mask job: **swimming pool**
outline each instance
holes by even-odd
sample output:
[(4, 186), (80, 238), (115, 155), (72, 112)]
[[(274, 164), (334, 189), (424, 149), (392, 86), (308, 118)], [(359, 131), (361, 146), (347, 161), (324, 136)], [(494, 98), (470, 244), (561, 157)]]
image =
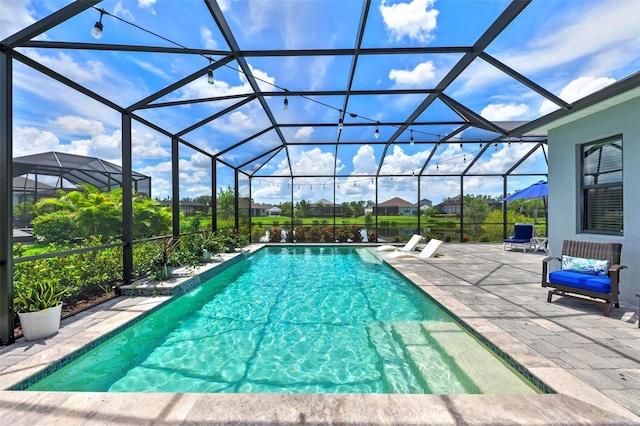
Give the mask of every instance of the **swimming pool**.
[(137, 392), (280, 392), (303, 393), (536, 393), (535, 388), (472, 337), (418, 289), (402, 278), (365, 248), (337, 247), (267, 247), (226, 270), (189, 293), (173, 301), (136, 324), (33, 385), (27, 390)]

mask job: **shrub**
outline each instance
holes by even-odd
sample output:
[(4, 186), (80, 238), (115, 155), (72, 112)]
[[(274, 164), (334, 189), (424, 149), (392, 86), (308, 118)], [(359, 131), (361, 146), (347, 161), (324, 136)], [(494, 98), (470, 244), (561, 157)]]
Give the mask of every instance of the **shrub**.
[[(502, 210), (491, 210), (487, 215), (482, 226), (483, 233), (489, 241), (499, 242), (503, 240), (503, 228), (502, 224), (503, 218), (503, 214)], [(513, 224), (520, 222), (528, 222), (531, 220), (523, 215), (507, 209), (507, 223), (512, 225), (507, 227), (507, 236), (511, 235), (513, 231)]]
[(33, 227), (33, 234), (36, 238), (41, 239), (46, 242), (55, 243), (65, 243), (71, 241), (78, 236), (78, 230), (74, 219), (67, 212), (61, 211), (51, 213), (38, 216), (32, 221)]

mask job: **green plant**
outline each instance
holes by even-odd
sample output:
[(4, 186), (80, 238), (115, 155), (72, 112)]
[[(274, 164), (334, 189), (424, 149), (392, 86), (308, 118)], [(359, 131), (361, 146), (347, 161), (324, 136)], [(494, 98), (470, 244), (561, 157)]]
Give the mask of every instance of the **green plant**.
[(63, 243), (71, 241), (78, 236), (78, 228), (73, 217), (64, 211), (58, 211), (38, 216), (32, 221), (33, 227), (33, 235), (37, 238), (47, 242), (58, 243)]
[(69, 289), (59, 286), (58, 282), (50, 282), (46, 280), (42, 280), (33, 282), (25, 286), (17, 286), (14, 295), (14, 309), (18, 312), (35, 312), (54, 307), (61, 303), (62, 299), (70, 293)]
[(225, 246), (220, 238), (212, 231), (203, 231), (201, 235), (201, 249), (206, 250), (213, 254), (217, 253), (223, 250)]

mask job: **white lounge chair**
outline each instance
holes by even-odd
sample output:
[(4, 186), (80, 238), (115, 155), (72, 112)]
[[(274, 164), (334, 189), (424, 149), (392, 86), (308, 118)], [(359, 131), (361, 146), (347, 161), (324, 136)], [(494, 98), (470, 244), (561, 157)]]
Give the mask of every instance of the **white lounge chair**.
[(376, 248), (377, 251), (394, 251), (409, 252), (415, 250), (417, 245), (424, 237), (418, 234), (414, 234), (408, 242), (404, 246), (399, 248), (395, 246), (391, 245), (383, 245)]
[(407, 257), (415, 257), (423, 259), (431, 258), (435, 256), (438, 248), (444, 242), (436, 239), (431, 239), (429, 242), (417, 255), (412, 253), (399, 251), (392, 252), (383, 257), (386, 259), (390, 258)]

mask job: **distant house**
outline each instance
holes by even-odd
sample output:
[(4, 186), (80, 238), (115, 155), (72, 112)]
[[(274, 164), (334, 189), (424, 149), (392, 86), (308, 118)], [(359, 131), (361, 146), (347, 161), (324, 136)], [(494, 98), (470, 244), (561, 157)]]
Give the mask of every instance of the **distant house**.
[[(206, 213), (209, 208), (208, 204), (191, 201), (180, 201), (179, 204), (180, 211), (186, 216), (192, 216), (197, 212), (201, 212)], [(172, 200), (159, 200), (159, 205), (166, 207), (170, 207), (172, 204)]]
[(342, 205), (339, 204), (335, 204), (330, 201), (323, 198), (315, 202), (310, 204), (311, 208), (311, 216), (319, 217), (326, 216), (331, 216), (335, 213), (337, 215), (341, 215), (342, 211)]
[(398, 197), (395, 197), (391, 199), (379, 204), (375, 206), (373, 211), (377, 215), (383, 216), (388, 215), (400, 215), (404, 216), (411, 215), (417, 215), (418, 211), (418, 206)]
[(281, 210), (280, 208), (276, 206), (272, 206), (272, 207), (266, 210), (267, 215), (270, 216), (280, 216), (281, 214)]
[[(438, 211), (443, 214), (461, 214), (461, 195), (456, 195), (458, 196), (447, 198), (441, 203), (435, 206)], [(498, 200), (491, 199), (487, 199), (486, 201), (490, 209), (502, 210), (502, 201)]]
[(461, 214), (461, 195), (456, 195), (458, 196), (447, 198), (441, 203), (435, 206), (438, 211), (443, 214)]
[(247, 211), (251, 217), (259, 217), (268, 215), (267, 211), (272, 207), (271, 205), (261, 204), (253, 202), (254, 201), (247, 198), (240, 198), (238, 201), (238, 205), (239, 209), (242, 209)]
[(421, 199), (419, 203), (419, 207), (421, 211), (425, 210), (430, 207), (432, 207), (432, 201), (428, 199)]

